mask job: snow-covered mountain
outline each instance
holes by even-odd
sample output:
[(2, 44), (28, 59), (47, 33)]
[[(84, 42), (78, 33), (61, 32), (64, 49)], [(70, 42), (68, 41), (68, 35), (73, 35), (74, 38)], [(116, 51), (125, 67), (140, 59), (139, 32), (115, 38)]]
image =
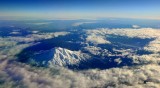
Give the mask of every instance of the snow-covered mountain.
[(53, 58), (49, 61), (48, 60), (49, 66), (57, 65), (62, 66), (63, 66), (76, 64), (83, 60), (84, 60), (88, 57), (84, 54), (83, 54), (79, 51), (73, 51), (66, 49), (58, 47), (58, 48), (51, 49), (53, 50), (51, 51), (55, 54), (53, 54)]
[(74, 65), (80, 62), (81, 61), (82, 61), (86, 59), (90, 57), (89, 56), (85, 54), (80, 52), (81, 51), (73, 51), (63, 48), (60, 47), (56, 47), (50, 50), (44, 51), (42, 51), (40, 52), (34, 56), (34, 60), (37, 62), (39, 62), (41, 64), (51, 67), (56, 66), (54, 65), (63, 66)]

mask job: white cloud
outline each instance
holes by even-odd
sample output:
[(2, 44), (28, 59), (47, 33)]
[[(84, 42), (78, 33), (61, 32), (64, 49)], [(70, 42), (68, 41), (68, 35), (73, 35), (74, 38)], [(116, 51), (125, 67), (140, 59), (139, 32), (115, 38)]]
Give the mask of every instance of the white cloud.
[(75, 72), (77, 71), (72, 71), (64, 68), (60, 68), (44, 69), (33, 68), (24, 64), (22, 64), (15, 62), (10, 63), (6, 60), (0, 62), (0, 73), (1, 75), (4, 79), (3, 80), (8, 83), (10, 83), (9, 85), (4, 85), (5, 87), (7, 86), (11, 86), (11, 83), (14, 83), (18, 86), (22, 85), (20, 86), (24, 87), (25, 86), (29, 88), (65, 88), (75, 87), (78, 88), (83, 88), (102, 87), (111, 87), (116, 88), (123, 87), (121, 88), (131, 87), (135, 87), (148, 88), (153, 87), (158, 88), (160, 85), (160, 75), (159, 77), (160, 71), (159, 72), (160, 66), (154, 64), (138, 66), (135, 69), (134, 67), (128, 68), (115, 68), (103, 70), (94, 69), (90, 70)]
[(138, 25), (132, 25), (132, 27), (136, 29), (141, 27)]
[[(103, 43), (107, 41), (105, 38), (106, 35), (111, 34), (123, 36), (127, 36), (131, 38), (135, 37), (142, 38), (155, 38), (155, 40), (151, 41), (148, 45), (143, 48), (145, 49), (153, 52), (153, 54), (145, 55), (131, 55), (130, 52), (132, 50), (120, 50), (125, 53), (127, 54), (125, 55), (130, 55), (130, 57), (139, 63), (141, 63), (141, 65), (134, 66), (128, 67), (127, 66), (120, 68), (114, 68), (102, 70), (97, 69), (93, 69), (80, 71), (73, 71), (66, 69), (62, 67), (55, 67), (46, 69), (42, 68), (37, 68), (26, 65), (9, 59), (7, 56), (6, 56), (2, 54), (10, 55), (10, 58), (16, 58), (13, 56), (29, 44), (23, 45), (17, 45), (17, 42), (22, 41), (30, 41), (28, 40), (22, 40), (26, 38), (15, 37), (1, 38), (0, 39), (0, 47), (6, 47), (5, 50), (1, 50), (0, 53), (0, 80), (5, 83), (0, 85), (5, 88), (6, 88), (10, 86), (16, 86), (32, 88), (71, 88), (69, 87), (78, 88), (87, 88), (100, 87), (125, 88), (129, 88), (127, 87), (136, 88), (158, 88), (160, 85), (160, 75), (159, 77), (160, 71), (160, 65), (159, 67), (160, 60), (160, 56), (158, 52), (160, 51), (160, 30), (158, 30), (150, 28), (143, 28), (135, 30), (129, 29), (118, 29), (106, 30), (108, 29), (90, 30), (86, 31), (88, 35), (89, 39), (88, 41), (92, 40), (90, 41), (97, 43)], [(49, 36), (44, 34), (38, 35), (33, 35), (27, 36), (27, 38), (40, 39), (50, 38), (56, 36), (61, 35), (66, 33), (57, 33), (55, 34), (48, 34), (52, 37), (47, 37)], [(87, 46), (87, 50), (93, 51), (91, 52), (96, 55), (100, 52), (101, 48), (94, 46), (96, 47)], [(121, 61), (118, 57), (114, 62), (121, 63)], [(94, 36), (96, 36), (101, 36), (98, 38)]]
[(32, 31), (32, 33), (38, 33), (40, 31)]
[(38, 22), (34, 23), (27, 23), (25, 24), (29, 24), (40, 25), (45, 25), (53, 23), (51, 22)]
[(22, 34), (19, 32), (14, 31), (9, 34)]
[(78, 22), (71, 25), (74, 26), (79, 26), (84, 24), (88, 24), (95, 23), (97, 22)]
[(90, 42), (96, 44), (104, 44), (111, 43), (105, 39), (104, 38), (103, 36), (91, 35), (90, 35), (86, 38), (87, 42)]

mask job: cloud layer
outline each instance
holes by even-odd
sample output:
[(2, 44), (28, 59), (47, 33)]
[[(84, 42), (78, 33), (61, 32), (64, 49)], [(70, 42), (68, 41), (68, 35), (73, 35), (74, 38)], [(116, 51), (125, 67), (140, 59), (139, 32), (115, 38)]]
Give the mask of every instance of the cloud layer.
[[(41, 39), (51, 38), (60, 35), (64, 35), (68, 33), (45, 34), (35, 34), (29, 35), (26, 37), (14, 37), (0, 38), (0, 47), (4, 47), (6, 48), (1, 48), (0, 55), (0, 77), (1, 83), (0, 87), (5, 88), (13, 88), (17, 87), (24, 88), (65, 88), (98, 88), (96, 87), (103, 88), (158, 88), (160, 85), (160, 68), (159, 64), (160, 60), (160, 30), (150, 28), (132, 29), (115, 29), (109, 30), (101, 28), (102, 29), (88, 30), (86, 32), (87, 36), (86, 38), (87, 42), (92, 42), (95, 44), (107, 43), (108, 45), (108, 40), (103, 37), (110, 34), (112, 34), (122, 36), (126, 36), (132, 38), (139, 38), (143, 39), (148, 38), (154, 38), (154, 40), (144, 47), (145, 50), (153, 52), (154, 53), (143, 55), (138, 55), (136, 54), (132, 55), (130, 54), (131, 50), (121, 50), (122, 53), (123, 51), (123, 55), (127, 55), (131, 57), (135, 62), (136, 63), (140, 63), (140, 65), (130, 66), (132, 67), (126, 66), (119, 68), (114, 68), (102, 70), (97, 69), (93, 69), (80, 71), (74, 71), (61, 67), (45, 68), (41, 67), (37, 68), (38, 67), (33, 67), (23, 63), (17, 62), (13, 59), (15, 54), (19, 53), (22, 49), (28, 46), (32, 45), (33, 41), (35, 41)], [(89, 47), (84, 47), (91, 51), (91, 53), (95, 55), (98, 54), (101, 50), (101, 48), (96, 46), (87, 46)], [(118, 59), (114, 60), (118, 63), (122, 63), (120, 59)], [(26, 42), (22, 44), (17, 44), (21, 42)], [(99, 36), (97, 37), (92, 37), (94, 36)], [(106, 52), (108, 52), (107, 49)]]

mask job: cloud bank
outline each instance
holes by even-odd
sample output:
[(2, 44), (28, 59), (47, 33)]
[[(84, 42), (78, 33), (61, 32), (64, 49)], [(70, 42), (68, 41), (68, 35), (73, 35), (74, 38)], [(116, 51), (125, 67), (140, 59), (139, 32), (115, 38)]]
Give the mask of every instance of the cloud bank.
[[(142, 39), (149, 38), (154, 38), (154, 40), (144, 47), (145, 50), (153, 52), (153, 53), (145, 55), (138, 55), (136, 54), (132, 55), (129, 53), (125, 53), (131, 50), (120, 50), (123, 51), (125, 55), (126, 54), (130, 56), (135, 62), (136, 63), (140, 63), (140, 65), (130, 66), (132, 67), (126, 66), (119, 68), (114, 68), (102, 70), (97, 69), (93, 69), (78, 71), (71, 70), (61, 67), (46, 68), (38, 67), (40, 68), (30, 66), (26, 64), (18, 62), (17, 62), (13, 59), (15, 54), (19, 53), (22, 49), (28, 46), (32, 45), (32, 41), (34, 41), (38, 39), (44, 39), (53, 37), (57, 35), (56, 34), (52, 35), (53, 34), (33, 34), (26, 37), (25, 38), (21, 37), (14, 37), (0, 38), (0, 47), (6, 47), (3, 49), (1, 49), (0, 54), (0, 77), (1, 83), (0, 87), (5, 88), (13, 88), (17, 87), (22, 88), (73, 88), (126, 88), (159, 88), (160, 84), (160, 69), (159, 63), (160, 61), (160, 30), (155, 29), (151, 28), (142, 28), (134, 30), (135, 29), (115, 29), (109, 30), (103, 28), (92, 30), (87, 30), (86, 33), (90, 35), (86, 38), (87, 41), (92, 42), (96, 44), (106, 43), (107, 39), (104, 39), (104, 36), (111, 34), (133, 38), (137, 37)], [(85, 47), (89, 50), (95, 55), (102, 49), (100, 48), (95, 46), (88, 46), (90, 47)], [(16, 44), (23, 41), (27, 42), (24, 44), (20, 45)], [(118, 63), (122, 62), (118, 59), (114, 60)], [(58, 33), (57, 36), (63, 34), (65, 33)], [(99, 37), (94, 37), (96, 36), (101, 36)], [(17, 51), (15, 53), (15, 50), (19, 50)]]

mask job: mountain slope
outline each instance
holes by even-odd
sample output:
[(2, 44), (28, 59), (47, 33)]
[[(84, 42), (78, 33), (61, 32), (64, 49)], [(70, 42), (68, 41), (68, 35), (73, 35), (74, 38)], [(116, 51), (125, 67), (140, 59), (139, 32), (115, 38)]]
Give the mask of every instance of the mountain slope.
[(73, 65), (79, 63), (79, 62), (88, 58), (90, 57), (88, 56), (87, 55), (82, 53), (79, 51), (72, 51), (64, 48), (56, 47), (54, 48), (53, 49), (41, 52), (40, 52), (34, 56), (34, 60), (39, 63), (46, 66), (52, 67), (56, 65), (61, 66)]

